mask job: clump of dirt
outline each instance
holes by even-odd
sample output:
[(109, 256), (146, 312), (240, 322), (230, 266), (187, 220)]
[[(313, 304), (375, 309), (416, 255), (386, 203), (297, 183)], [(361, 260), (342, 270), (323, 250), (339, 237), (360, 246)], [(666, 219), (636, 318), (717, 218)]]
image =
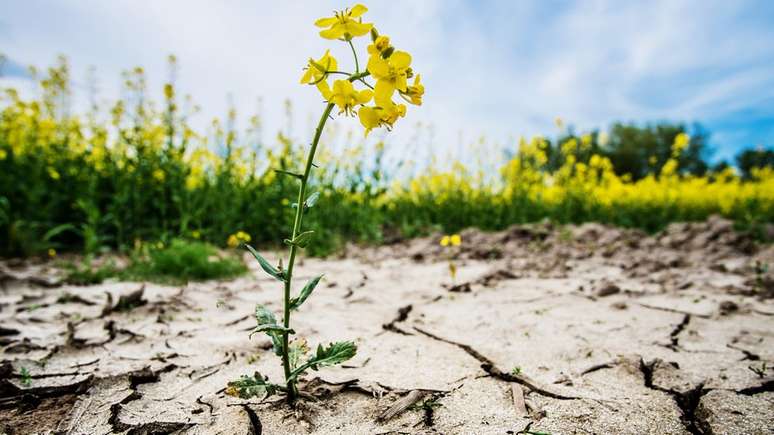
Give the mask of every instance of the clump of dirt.
[[(358, 356), (340, 367), (314, 372), (301, 383), (306, 399), (292, 410), (278, 398), (243, 400), (225, 395), (226, 382), (257, 370), (274, 381), (282, 380), (282, 370), (268, 340), (247, 337), (255, 325), (251, 312), (257, 302), (281, 313), (278, 285), (250, 262), (253, 274), (238, 279), (175, 286), (117, 282), (93, 286), (61, 285), (48, 265), (0, 264), (3, 280), (0, 291), (0, 433), (104, 433), (253, 434), (446, 433), (515, 434), (523, 430), (551, 433), (767, 433), (770, 429), (774, 375), (774, 302), (770, 288), (774, 249), (735, 231), (729, 221), (714, 218), (702, 223), (674, 224), (658, 235), (594, 224), (559, 226), (548, 223), (515, 226), (500, 232), (463, 231), (460, 247), (440, 247), (438, 236), (375, 247), (350, 247), (342, 259), (303, 259), (300, 280), (325, 272), (327, 279), (294, 318), (294, 329), (312, 345), (343, 339), (357, 342)], [(449, 276), (449, 259), (458, 267), (456, 277)]]
[(0, 405), (0, 433), (10, 435), (40, 433), (53, 433), (61, 420), (65, 418), (71, 411), (78, 398), (75, 394), (67, 394), (59, 396), (43, 398), (33, 395), (24, 396), (13, 402), (8, 401)]

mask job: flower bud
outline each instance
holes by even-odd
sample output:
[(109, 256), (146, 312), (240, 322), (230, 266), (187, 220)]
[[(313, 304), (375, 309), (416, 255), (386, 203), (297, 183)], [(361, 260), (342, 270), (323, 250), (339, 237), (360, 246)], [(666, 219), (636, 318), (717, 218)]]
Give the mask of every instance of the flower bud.
[(394, 47), (389, 47), (381, 53), (382, 58), (386, 59), (390, 57), (393, 54), (394, 50), (395, 52)]

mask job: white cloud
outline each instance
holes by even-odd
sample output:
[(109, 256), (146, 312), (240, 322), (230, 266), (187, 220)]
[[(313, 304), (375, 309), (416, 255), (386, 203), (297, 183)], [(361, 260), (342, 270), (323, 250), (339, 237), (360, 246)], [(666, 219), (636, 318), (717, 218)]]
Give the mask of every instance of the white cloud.
[[(557, 115), (583, 128), (603, 127), (614, 120), (672, 119), (710, 121), (721, 118), (729, 111), (761, 104), (774, 96), (774, 30), (769, 26), (774, 8), (764, 3), (664, 0), (648, 2), (591, 1), (574, 3), (539, 1), (533, 2), (389, 1), (370, 1), (368, 17), (400, 47), (410, 51), (428, 89), (424, 107), (410, 109), (409, 116), (388, 139), (416, 157), (416, 147), (425, 147), (432, 125), (434, 145), (428, 156), (446, 150), (460, 153), (460, 133), (467, 144), (485, 133), (492, 142), (505, 142), (517, 135), (552, 132), (552, 121)], [(146, 68), (156, 93), (167, 78), (165, 55), (174, 52), (180, 60), (179, 85), (204, 108), (199, 122), (205, 124), (208, 118), (225, 113), (228, 93), (245, 117), (256, 109), (256, 99), (261, 96), (266, 139), (287, 125), (283, 103), (289, 97), (294, 105), (293, 136), (307, 141), (321, 101), (314, 90), (297, 85), (300, 70), (309, 56), (319, 56), (330, 43), (317, 37), (313, 19), (345, 6), (344, 2), (153, 1), (32, 1), (14, 3), (0, 33), (0, 49), (19, 62), (40, 65), (49, 64), (57, 53), (67, 54), (80, 77), (90, 64), (97, 67), (104, 96), (118, 95), (120, 71), (139, 64)], [(333, 51), (341, 60), (349, 57), (345, 45)], [(338, 130), (354, 127), (357, 122), (348, 119)], [(416, 123), (425, 126), (418, 134)], [(411, 143), (417, 134), (421, 142)]]

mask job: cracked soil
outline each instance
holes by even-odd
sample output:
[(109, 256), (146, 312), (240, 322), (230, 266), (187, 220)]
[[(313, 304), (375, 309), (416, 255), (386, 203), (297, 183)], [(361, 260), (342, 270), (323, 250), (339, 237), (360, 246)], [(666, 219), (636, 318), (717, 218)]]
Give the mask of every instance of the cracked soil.
[[(720, 218), (701, 223), (675, 224), (655, 235), (592, 224), (560, 228), (545, 224), (518, 226), (494, 234), (471, 230), (462, 233), (463, 245), (454, 251), (443, 250), (432, 237), (379, 247), (350, 247), (338, 258), (302, 260), (298, 282), (324, 271), (326, 278), (293, 320), (294, 329), (312, 344), (351, 339), (359, 345), (356, 357), (342, 366), (309, 373), (302, 386), (308, 397), (293, 410), (276, 398), (244, 400), (224, 395), (226, 382), (258, 370), (278, 383), (283, 373), (267, 339), (247, 336), (256, 323), (251, 314), (257, 302), (280, 313), (281, 288), (251, 264), (251, 274), (235, 280), (165, 286), (148, 283), (112, 282), (86, 287), (61, 285), (51, 264), (13, 261), (0, 262), (0, 433), (125, 434), (375, 434), (380, 433), (517, 434), (524, 430), (556, 434), (774, 434), (774, 278), (755, 265), (774, 264), (774, 247), (754, 242)], [(458, 268), (456, 283), (451, 283), (446, 260), (451, 256)]]

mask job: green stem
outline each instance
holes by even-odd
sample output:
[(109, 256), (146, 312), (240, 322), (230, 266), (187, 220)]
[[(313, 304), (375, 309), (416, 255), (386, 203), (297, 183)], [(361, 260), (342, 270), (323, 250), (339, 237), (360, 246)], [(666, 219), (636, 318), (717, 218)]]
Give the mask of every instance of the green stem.
[(357, 75), (360, 72), (359, 67), (358, 59), (355, 48), (354, 47), (351, 41), (351, 40), (346, 41), (348, 42), (352, 50), (353, 55), (356, 67), (355, 72)]
[[(294, 240), (301, 230), (304, 208), (304, 203), (306, 195), (306, 190), (317, 147), (325, 124), (334, 106), (335, 105), (329, 102), (318, 123), (307, 159), (305, 169), (301, 179), (298, 195), (297, 204), (292, 233), (290, 240)], [(290, 295), (293, 271), (295, 259), (298, 247), (291, 243), (287, 269), (285, 273), (284, 302), (284, 327), (289, 329), (290, 325)], [(287, 394), (288, 402), (292, 404), (295, 400), (297, 395), (296, 381), (295, 378), (291, 378), (291, 370), (289, 358), (289, 335), (287, 331), (283, 333), (283, 353), (282, 358), (285, 378), (287, 385)]]
[(363, 72), (353, 74), (347, 79), (351, 82), (353, 82), (357, 80), (361, 80), (371, 74), (367, 71), (363, 71)]
[[(306, 190), (314, 160), (314, 156), (324, 127), (334, 107), (334, 103), (328, 103), (318, 123), (307, 159), (305, 168), (301, 178), (301, 182), (298, 193), (296, 210), (292, 233), (290, 240), (294, 240), (300, 232), (303, 218)], [(298, 375), (291, 370), (289, 358), (289, 334), (286, 330), (282, 337), (283, 346), (282, 357), (285, 380), (287, 385), (287, 394), (288, 402), (292, 404), (298, 395), (296, 384), (296, 379)], [(284, 297), (284, 327), (290, 330), (290, 298), (293, 270), (298, 247), (291, 243), (287, 268), (284, 272), (285, 276)], [(347, 79), (351, 82), (361, 80), (369, 75), (368, 71), (354, 73)]]

